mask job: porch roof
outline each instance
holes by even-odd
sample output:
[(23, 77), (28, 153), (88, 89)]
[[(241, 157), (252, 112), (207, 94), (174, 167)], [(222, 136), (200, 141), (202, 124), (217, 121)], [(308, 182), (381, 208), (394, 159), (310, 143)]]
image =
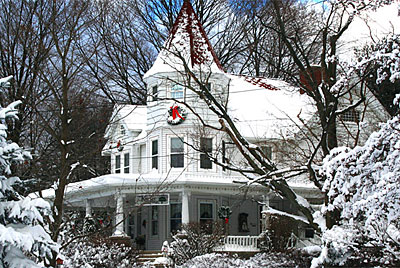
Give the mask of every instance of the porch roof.
[[(124, 193), (147, 194), (154, 191), (163, 192), (178, 192), (183, 189), (188, 187), (193, 190), (202, 192), (224, 194), (231, 193), (237, 193), (245, 190), (254, 194), (266, 194), (269, 190), (263, 186), (254, 184), (248, 185), (242, 176), (231, 176), (216, 174), (171, 173), (169, 174), (161, 174), (154, 172), (146, 174), (109, 174), (78, 182), (67, 184), (65, 192), (65, 198), (70, 201), (75, 200), (82, 200), (90, 198), (111, 196), (118, 192)], [(309, 184), (288, 181), (289, 185), (293, 187), (296, 192), (314, 192), (316, 188)], [(43, 198), (50, 199), (54, 198), (55, 190), (51, 188), (41, 192)], [(38, 192), (29, 195), (34, 198), (39, 196)]]

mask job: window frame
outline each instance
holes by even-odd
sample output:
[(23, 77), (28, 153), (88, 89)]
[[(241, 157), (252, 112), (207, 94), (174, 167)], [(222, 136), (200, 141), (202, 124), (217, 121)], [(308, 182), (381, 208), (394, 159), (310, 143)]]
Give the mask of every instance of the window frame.
[[(199, 161), (199, 169), (203, 170), (207, 170), (214, 171), (215, 169), (215, 165), (214, 165), (212, 160), (208, 157), (206, 153), (203, 152), (203, 145), (202, 141), (205, 140), (211, 140), (211, 149), (209, 150), (206, 149), (207, 153), (212, 154), (214, 145), (214, 139), (209, 137), (201, 137), (200, 140), (200, 144)], [(210, 168), (204, 167), (202, 167), (202, 157), (204, 157), (210, 161), (211, 166)]]
[[(156, 237), (159, 236), (160, 231), (159, 226), (160, 228), (159, 219), (160, 214), (159, 207), (159, 206), (155, 205), (157, 206), (151, 206), (150, 221), (151, 219), (150, 234), (152, 237)], [(154, 213), (155, 212), (157, 213)]]
[(153, 85), (151, 88), (152, 96), (151, 94), (152, 99), (150, 100), (154, 101), (157, 101), (158, 99), (158, 93), (159, 93), (158, 89), (158, 85)]
[(126, 134), (126, 130), (123, 124), (120, 124), (119, 127), (119, 135), (121, 136), (125, 136)]
[(354, 123), (358, 124), (360, 122), (361, 116), (361, 112), (354, 108), (352, 109), (350, 109), (345, 112), (341, 114), (340, 115), (340, 120), (344, 123)]
[(309, 239), (314, 239), (315, 237), (315, 230), (312, 228), (311, 228), (308, 227), (304, 229), (304, 238)]
[[(185, 145), (185, 139), (184, 137), (174, 136), (169, 136), (168, 141), (169, 139), (168, 153), (169, 167), (173, 169), (183, 169), (185, 166), (185, 154), (186, 150)], [(178, 139), (182, 141), (182, 152), (172, 152), (172, 140), (174, 139)], [(172, 166), (173, 161), (172, 160), (172, 156), (175, 155), (182, 155), (182, 162), (183, 162), (182, 166)]]
[[(264, 153), (267, 158), (271, 161), (273, 160), (273, 146), (271, 145), (265, 144), (263, 144), (259, 146), (261, 151)], [(270, 152), (267, 152), (266, 149), (268, 149), (269, 147)], [(268, 154), (269, 156), (271, 158), (268, 158)]]
[[(159, 146), (158, 139), (155, 139), (151, 140), (151, 169), (159, 169)], [(157, 149), (155, 154), (153, 149), (154, 147), (154, 145), (155, 141), (157, 144)], [(156, 163), (156, 167), (154, 167), (154, 163)]]
[(124, 170), (123, 168), (124, 174), (126, 174), (130, 173), (130, 154), (129, 152), (125, 152), (124, 155)]
[[(177, 231), (181, 229), (182, 221), (182, 203), (180, 202), (170, 202), (169, 209), (169, 232), (170, 236), (173, 232), (173, 231)], [(180, 217), (172, 217), (172, 205), (180, 205)], [(179, 221), (178, 225), (180, 226), (175, 230), (172, 230), (172, 221)]]
[[(182, 85), (178, 83), (171, 85), (169, 92), (170, 98), (177, 99), (184, 99), (185, 95), (185, 87)], [(180, 96), (175, 95), (179, 93), (182, 93), (178, 95)], [(175, 90), (178, 89), (179, 87), (179, 90)]]
[(121, 154), (116, 154), (118, 155), (115, 155), (114, 171), (114, 173), (119, 174), (121, 173)]
[[(207, 200), (201, 199), (199, 200), (198, 201), (198, 221), (201, 226), (202, 224), (202, 220), (204, 220), (208, 221), (212, 224), (216, 219), (216, 201), (214, 200)], [(211, 204), (212, 216), (208, 218), (204, 217), (201, 217), (201, 205), (204, 204)], [(206, 230), (210, 233), (212, 233), (212, 232), (211, 228), (210, 230)], [(206, 222), (205, 224), (207, 224)], [(212, 228), (212, 225), (211, 226)]]

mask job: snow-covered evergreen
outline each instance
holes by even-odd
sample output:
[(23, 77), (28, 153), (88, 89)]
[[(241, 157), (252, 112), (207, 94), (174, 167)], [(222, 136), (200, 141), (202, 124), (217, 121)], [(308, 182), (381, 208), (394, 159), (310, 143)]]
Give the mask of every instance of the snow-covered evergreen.
[(324, 186), (329, 198), (329, 205), (325, 207), (322, 212), (337, 210), (341, 212), (341, 223), (330, 230), (324, 231), (323, 236), (326, 247), (326, 254), (318, 260), (332, 262), (337, 265), (344, 263), (349, 258), (363, 259), (376, 264), (393, 265), (400, 260), (400, 213), (400, 155), (400, 116), (396, 116), (383, 125), (379, 131), (371, 135), (365, 145), (357, 147), (351, 150), (343, 147), (335, 149), (324, 161), (323, 172), (327, 179)]
[[(13, 185), (21, 180), (17, 177), (11, 176), (11, 165), (31, 158), (30, 153), (20, 148), (17, 144), (7, 140), (7, 131), (6, 120), (18, 120), (16, 106), (21, 103), (18, 101), (12, 103), (4, 108), (0, 106), (0, 255), (0, 268), (28, 268), (41, 267), (37, 262), (43, 262), (45, 258), (51, 257), (52, 252), (59, 250), (57, 244), (52, 241), (49, 235), (42, 226), (44, 222), (44, 217), (50, 215), (50, 207), (49, 203), (40, 198), (36, 199), (21, 196), (14, 190)], [(0, 79), (0, 88), (9, 86), (10, 81), (12, 77)]]

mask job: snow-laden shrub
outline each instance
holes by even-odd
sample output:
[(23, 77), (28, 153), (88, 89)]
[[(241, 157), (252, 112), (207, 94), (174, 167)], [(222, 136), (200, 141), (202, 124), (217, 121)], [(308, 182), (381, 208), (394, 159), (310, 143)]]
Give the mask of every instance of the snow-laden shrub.
[(301, 257), (301, 258), (296, 255), (285, 253), (273, 252), (268, 253), (264, 253), (258, 254), (248, 259), (241, 259), (236, 255), (230, 256), (227, 254), (222, 254), (214, 253), (198, 256), (188, 261), (182, 265), (177, 268), (216, 268), (227, 267), (231, 268), (256, 267), (280, 268), (285, 267), (295, 267), (300, 268), (305, 267), (309, 267), (310, 260), (306, 257)]
[(203, 255), (209, 253), (211, 253), (216, 246), (220, 245), (224, 236), (223, 224), (219, 222), (215, 222), (207, 226), (201, 225), (203, 224), (192, 222), (194, 223), (184, 224), (182, 226), (182, 230), (180, 231), (172, 237), (172, 242), (170, 243), (171, 257), (175, 263), (179, 265), (197, 256)]
[(292, 238), (292, 233), (298, 236), (298, 221), (290, 217), (283, 215), (267, 214), (269, 225), (267, 232), (260, 238), (260, 243), (266, 251), (272, 250), (276, 251), (285, 250), (291, 243), (290, 239)]
[[(42, 226), (44, 223), (44, 218), (51, 214), (49, 203), (40, 198), (34, 199), (27, 197), (20, 196), (13, 187), (15, 183), (20, 182), (19, 178), (10, 176), (12, 163), (20, 163), (30, 159), (31, 155), (16, 144), (7, 139), (7, 128), (5, 120), (18, 120), (16, 106), (21, 102), (15, 102), (4, 108), (0, 107), (0, 257), (0, 267), (30, 268), (41, 267), (37, 262), (45, 262), (52, 257), (53, 253), (58, 251), (58, 245), (52, 241), (49, 235)], [(11, 77), (0, 79), (0, 88), (8, 85)]]
[(90, 238), (86, 238), (80, 239), (71, 243), (66, 247), (61, 250), (61, 254), (65, 257), (65, 266), (72, 268), (79, 268), (83, 267), (88, 268), (130, 268), (136, 263), (138, 252), (132, 247), (122, 244), (113, 242), (105, 238), (94, 237)]
[(330, 211), (336, 211), (340, 213), (341, 219), (340, 223), (329, 230), (323, 230), (323, 239), (325, 247), (320, 257), (314, 261), (314, 266), (324, 263), (329, 263), (335, 265), (342, 265), (352, 263), (367, 265), (400, 266), (400, 134), (400, 117), (396, 116), (381, 126), (380, 130), (372, 134), (364, 146), (359, 146), (353, 149), (345, 148), (335, 148), (323, 162), (322, 173), (326, 178), (324, 189), (327, 193), (328, 205), (322, 208), (322, 215)]

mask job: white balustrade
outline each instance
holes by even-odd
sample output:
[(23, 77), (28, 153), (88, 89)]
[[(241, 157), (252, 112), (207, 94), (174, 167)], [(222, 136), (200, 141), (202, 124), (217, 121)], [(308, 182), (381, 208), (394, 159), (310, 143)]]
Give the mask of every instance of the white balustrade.
[(258, 236), (226, 236), (224, 240), (222, 245), (216, 248), (215, 247), (215, 251), (232, 251), (237, 252), (244, 251), (249, 252), (247, 251), (255, 252), (260, 250), (257, 246), (257, 242)]

